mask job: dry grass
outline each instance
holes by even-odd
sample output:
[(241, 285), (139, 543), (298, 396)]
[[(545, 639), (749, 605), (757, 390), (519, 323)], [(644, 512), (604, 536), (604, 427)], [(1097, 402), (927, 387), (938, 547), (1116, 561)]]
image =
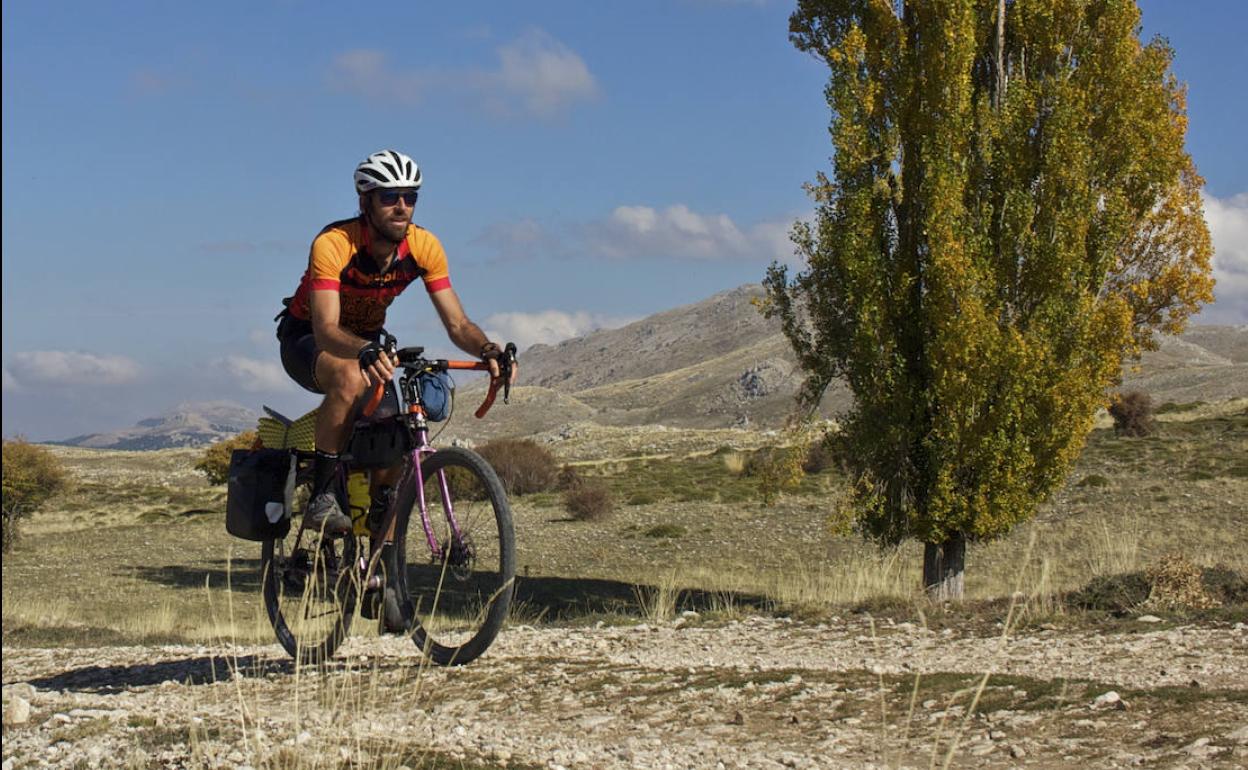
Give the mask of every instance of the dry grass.
[[(823, 617), (857, 605), (913, 605), (922, 599), (919, 588), (921, 548), (913, 542), (886, 554), (828, 528), (830, 500), (844, 485), (835, 471), (814, 474), (770, 508), (753, 499), (735, 464), (744, 463), (745, 452), (725, 450), (682, 461), (633, 459), (579, 467), (585, 478), (610, 485), (622, 500), (630, 492), (656, 491), (656, 500), (620, 506), (612, 517), (599, 521), (569, 521), (557, 495), (522, 497), (514, 502), (520, 574), (518, 617), (529, 623), (609, 616), (660, 617), (685, 608), (724, 614), (775, 612), (801, 617)], [(192, 468), (198, 451), (114, 452), (56, 448), (80, 492), (30, 519), (24, 542), (3, 562), (4, 644), (91, 644), (154, 640), (205, 642), (223, 638), (266, 643), (273, 639), (259, 598), (257, 545), (231, 539), (223, 530), (223, 489), (209, 486)], [(1069, 484), (1035, 518), (1000, 541), (969, 546), (966, 594), (974, 601), (1010, 596), (1018, 579), (1020, 556), (1034, 537), (1034, 553), (1025, 575), (1026, 612), (1032, 616), (1059, 614), (1062, 594), (1084, 587), (1092, 577), (1141, 573), (1166, 554), (1179, 553), (1201, 568), (1219, 565), (1248, 574), (1248, 533), (1241, 523), (1248, 501), (1248, 412), (1209, 409), (1202, 419), (1166, 420), (1189, 412), (1160, 415), (1157, 435), (1141, 439), (1116, 438), (1109, 430), (1096, 430)], [(1079, 481), (1095, 474), (1107, 480), (1102, 486), (1079, 486)]]

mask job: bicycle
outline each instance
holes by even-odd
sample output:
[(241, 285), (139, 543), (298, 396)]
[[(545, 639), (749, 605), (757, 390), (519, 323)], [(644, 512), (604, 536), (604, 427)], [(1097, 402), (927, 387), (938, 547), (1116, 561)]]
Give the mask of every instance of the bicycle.
[[(295, 659), (312, 665), (330, 659), (348, 633), (361, 594), (360, 616), (378, 620), (383, 632), (410, 634), (417, 647), (437, 665), (463, 665), (479, 657), (496, 638), (510, 610), (515, 575), (515, 545), (511, 512), (502, 483), (491, 466), (478, 454), (464, 447), (433, 448), (428, 439), (429, 425), (421, 398), (420, 378), (454, 370), (489, 370), (486, 362), (425, 359), (421, 346), (397, 349), (387, 334), (386, 349), (398, 359), (396, 380), (375, 387), (353, 426), (351, 441), (341, 458), (336, 491), (348, 511), (347, 480), (352, 472), (402, 465), (401, 475), (384, 515), (367, 521), (366, 536), (359, 525), (349, 536), (334, 536), (293, 525), (285, 535), (261, 542), (261, 571), (264, 602), (279, 643)], [(287, 496), (294, 516), (302, 516), (310, 495), (313, 451), (291, 448), (297, 466)], [(510, 369), (517, 348), (509, 343), (499, 361), (502, 376), (493, 380), (475, 416), (484, 417), (501, 387), (508, 402)], [(293, 422), (265, 407), (272, 418), (283, 425), (286, 436), (300, 423), (310, 429), (315, 411)], [(420, 522), (414, 537), (408, 538), (413, 516)]]

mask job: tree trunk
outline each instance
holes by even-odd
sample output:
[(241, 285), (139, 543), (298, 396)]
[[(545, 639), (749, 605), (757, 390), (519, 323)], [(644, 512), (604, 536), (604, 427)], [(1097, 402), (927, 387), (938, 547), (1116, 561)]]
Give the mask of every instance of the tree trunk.
[(926, 543), (924, 552), (923, 583), (929, 597), (935, 600), (960, 600), (963, 596), (966, 540), (962, 533), (957, 533), (942, 543)]

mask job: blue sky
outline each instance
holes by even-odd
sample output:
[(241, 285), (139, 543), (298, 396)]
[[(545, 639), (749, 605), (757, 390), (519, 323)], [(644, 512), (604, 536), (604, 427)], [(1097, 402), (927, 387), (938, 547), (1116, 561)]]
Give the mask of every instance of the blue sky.
[[(551, 341), (693, 301), (761, 277), (770, 260), (788, 256), (787, 226), (811, 209), (800, 185), (829, 164), (823, 68), (786, 40), (791, 3), (696, 0), (657, 2), (410, 3), (384, 7), (274, 0), (267, 2), (6, 2), (3, 6), (3, 433), (47, 440), (122, 427), (186, 400), (224, 399), (300, 412), (316, 404), (281, 373), (270, 319), (297, 284), (311, 239), (324, 223), (354, 213), (351, 170), (370, 151), (393, 146), (421, 162), (425, 183), (414, 220), (438, 234), (447, 249), (453, 282), (471, 316), (490, 331), (523, 344)], [(1189, 148), (1207, 181), (1207, 211), (1218, 248), (1219, 300), (1202, 321), (1248, 323), (1248, 168), (1239, 138), (1248, 122), (1243, 95), (1248, 68), (1238, 36), (1248, 21), (1248, 7), (1239, 2), (1143, 2), (1145, 34), (1165, 33), (1177, 51), (1174, 71), (1189, 87)], [(387, 324), (404, 342), (452, 353), (422, 291), (400, 297)]]

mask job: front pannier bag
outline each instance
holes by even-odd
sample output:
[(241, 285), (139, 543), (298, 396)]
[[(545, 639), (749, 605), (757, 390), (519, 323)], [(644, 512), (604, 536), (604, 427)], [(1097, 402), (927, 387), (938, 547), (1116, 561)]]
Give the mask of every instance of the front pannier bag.
[(418, 382), (421, 403), (428, 421), (435, 422), (442, 422), (448, 417), (454, 392), (454, 386), (449, 376), (441, 372), (424, 372), (419, 375)]
[(290, 450), (261, 448), (254, 450), (239, 449), (232, 452), (228, 478), (226, 527), (229, 534), (245, 540), (260, 541), (284, 537), (290, 530), (289, 504), (294, 492), (295, 456)]

